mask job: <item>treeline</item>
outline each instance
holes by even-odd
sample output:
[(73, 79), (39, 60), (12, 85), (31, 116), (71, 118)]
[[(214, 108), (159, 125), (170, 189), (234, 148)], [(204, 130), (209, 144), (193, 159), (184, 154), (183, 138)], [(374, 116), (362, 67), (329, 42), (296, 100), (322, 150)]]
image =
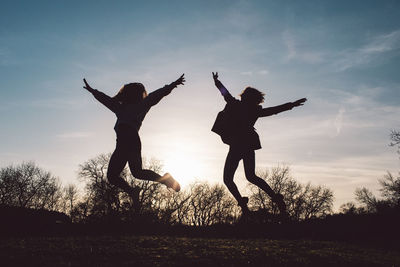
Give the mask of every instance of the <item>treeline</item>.
[[(355, 197), (358, 203), (350, 202), (343, 204), (340, 208), (340, 212), (344, 214), (387, 214), (389, 213), (400, 214), (400, 172), (398, 177), (390, 172), (387, 172), (382, 178), (378, 179), (380, 186), (380, 197), (375, 196), (368, 188), (363, 187), (355, 189)], [(390, 136), (391, 141), (389, 146), (397, 146), (397, 153), (400, 154), (400, 132), (392, 129)]]
[[(87, 223), (113, 221), (134, 222), (138, 217), (145, 218), (150, 222), (159, 222), (170, 225), (208, 226), (219, 224), (235, 224), (240, 220), (241, 212), (235, 201), (223, 184), (211, 184), (207, 182), (197, 182), (178, 193), (167, 190), (162, 184), (134, 179), (126, 169), (121, 175), (133, 186), (137, 186), (141, 189), (139, 197), (140, 209), (135, 210), (130, 197), (119, 189), (107, 182), (106, 173), (110, 155), (102, 154), (80, 165), (78, 174), (80, 179), (86, 184), (83, 191), (78, 190), (77, 186), (72, 184), (63, 187), (58, 179), (32, 162), (9, 166), (0, 170), (0, 206), (50, 210), (65, 213), (71, 218), (72, 222)], [(332, 213), (333, 199), (333, 192), (326, 187), (298, 183), (290, 174), (289, 166), (279, 166), (258, 174), (267, 181), (275, 191), (284, 195), (289, 214), (292, 220), (299, 221), (312, 218), (317, 218)], [(257, 187), (249, 184), (250, 198), (249, 206), (251, 210), (257, 211), (260, 217), (279, 213), (278, 209), (268, 196)], [(160, 162), (156, 160), (144, 161), (145, 167), (161, 173), (162, 166)]]
[[(218, 225), (234, 225), (240, 222), (241, 212), (236, 202), (223, 184), (211, 184), (207, 182), (195, 182), (178, 193), (167, 190), (165, 186), (158, 183), (134, 179), (127, 169), (120, 174), (132, 185), (140, 188), (139, 203), (139, 209), (135, 209), (130, 197), (118, 188), (108, 183), (106, 176), (110, 154), (102, 154), (85, 162), (79, 166), (78, 176), (85, 186), (79, 190), (77, 186), (73, 184), (62, 186), (58, 178), (31, 162), (8, 166), (0, 169), (0, 212), (10, 212), (9, 207), (23, 209), (52, 211), (67, 214), (71, 222), (83, 224), (104, 223), (126, 223), (142, 221), (146, 224), (161, 224), (171, 226), (178, 225), (200, 227)], [(381, 197), (376, 197), (366, 188), (359, 188), (354, 192), (358, 203), (350, 202), (342, 205), (339, 213), (333, 215), (333, 193), (331, 189), (321, 186), (300, 183), (291, 176), (289, 166), (279, 166), (268, 170), (261, 171), (257, 174), (268, 182), (274, 191), (282, 194), (286, 203), (291, 222), (302, 222), (327, 218), (332, 221), (339, 219), (349, 224), (349, 220), (356, 221), (355, 216), (359, 218), (372, 218), (364, 215), (372, 214), (387, 218), (393, 216), (398, 219), (400, 212), (400, 178), (388, 172), (379, 182), (381, 186)], [(249, 184), (249, 206), (255, 220), (260, 223), (271, 222), (279, 213), (278, 209), (268, 196), (257, 187)], [(144, 161), (145, 168), (153, 170), (158, 173), (162, 172), (162, 165), (158, 160), (153, 160)], [(392, 146), (398, 146), (400, 142), (400, 135), (397, 131), (391, 133)]]
[[(291, 175), (288, 166), (281, 166), (259, 173), (271, 186), (277, 192), (283, 193), (291, 220), (283, 224), (279, 223), (278, 209), (266, 194), (256, 187), (249, 185), (250, 198), (249, 207), (252, 211), (250, 221), (241, 222), (241, 212), (234, 199), (222, 184), (210, 184), (206, 182), (193, 183), (184, 190), (178, 193), (167, 190), (165, 186), (157, 183), (134, 179), (127, 170), (122, 173), (132, 185), (140, 187), (140, 209), (136, 211), (129, 196), (107, 182), (106, 173), (109, 155), (100, 155), (79, 166), (79, 177), (85, 184), (85, 188), (81, 191), (74, 185), (62, 186), (58, 179), (31, 162), (0, 168), (0, 235), (85, 234), (122, 233), (201, 236), (289, 238), (305, 238), (362, 242), (366, 241), (379, 242), (392, 246), (400, 236), (398, 226), (400, 222), (399, 188), (400, 179), (388, 174), (381, 181), (382, 198), (378, 198), (364, 188), (355, 190), (359, 204), (347, 203), (341, 207), (340, 213), (332, 213), (333, 195), (331, 189), (297, 182)], [(152, 160), (145, 163), (146, 167), (158, 171), (162, 166), (158, 161)]]

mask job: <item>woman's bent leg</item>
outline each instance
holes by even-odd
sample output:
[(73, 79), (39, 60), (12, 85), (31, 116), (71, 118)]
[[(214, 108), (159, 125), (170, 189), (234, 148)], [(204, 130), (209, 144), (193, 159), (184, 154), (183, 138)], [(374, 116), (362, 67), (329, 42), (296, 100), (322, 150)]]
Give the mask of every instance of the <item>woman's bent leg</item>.
[(171, 188), (177, 192), (180, 191), (180, 185), (171, 175), (167, 173), (163, 176), (162, 176), (155, 172), (147, 169), (143, 169), (142, 163), (141, 146), (140, 138), (138, 136), (137, 139), (132, 141), (132, 148), (129, 152), (129, 157), (128, 161), (131, 172), (134, 177), (138, 179), (159, 182), (165, 185), (169, 188)]
[(283, 199), (283, 195), (279, 194), (276, 194), (268, 184), (262, 179), (255, 174), (255, 155), (254, 150), (250, 150), (252, 151), (247, 151), (244, 156), (243, 161), (245, 170), (245, 174), (248, 181), (254, 184), (263, 190), (271, 197), (272, 201), (276, 203), (277, 204), (279, 209), (282, 214), (286, 214), (286, 205)]
[(132, 188), (120, 175), (124, 168), (127, 162), (126, 154), (117, 147), (111, 156), (108, 167), (107, 173), (107, 177), (110, 184), (114, 185), (120, 188), (124, 191), (128, 193), (130, 193)]
[(246, 177), (248, 181), (254, 184), (263, 190), (272, 198), (275, 196), (275, 193), (267, 183), (261, 178), (255, 175), (255, 155), (254, 150), (249, 150), (244, 154), (243, 161), (245, 172)]
[(160, 179), (161, 175), (151, 170), (143, 169), (142, 164), (142, 159), (140, 151), (130, 151), (129, 160), (128, 159), (129, 167), (130, 169), (132, 174), (135, 178), (143, 180), (156, 181)]
[(240, 206), (241, 206), (244, 212), (248, 211), (247, 205), (248, 199), (249, 198), (243, 198), (240, 193), (236, 185), (233, 180), (234, 178), (234, 174), (238, 166), (238, 164), (241, 159), (241, 155), (240, 151), (230, 148), (230, 149), (226, 158), (224, 169), (224, 182), (228, 189), (237, 201), (239, 205)]
[(136, 178), (143, 180), (154, 181), (159, 182), (163, 184), (177, 192), (180, 191), (180, 186), (178, 182), (168, 173), (167, 173), (163, 176), (162, 176), (155, 172), (151, 170), (146, 169), (142, 169), (142, 161), (141, 156), (142, 155), (138, 154), (137, 155), (133, 155), (131, 156), (129, 161), (129, 165), (132, 175)]

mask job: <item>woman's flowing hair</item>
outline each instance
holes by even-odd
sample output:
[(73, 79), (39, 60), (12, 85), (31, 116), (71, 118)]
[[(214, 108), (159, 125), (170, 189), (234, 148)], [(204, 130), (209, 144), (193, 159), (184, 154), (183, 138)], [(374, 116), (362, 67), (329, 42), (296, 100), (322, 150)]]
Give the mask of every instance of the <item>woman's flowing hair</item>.
[(146, 96), (147, 98), (147, 92), (143, 84), (139, 83), (128, 83), (130, 84), (125, 84), (113, 98), (120, 102), (124, 104), (129, 103), (137, 103), (144, 99)]
[(252, 87), (246, 87), (240, 95), (242, 99), (243, 100), (251, 102), (258, 105), (264, 102), (264, 98), (265, 94), (258, 90)]

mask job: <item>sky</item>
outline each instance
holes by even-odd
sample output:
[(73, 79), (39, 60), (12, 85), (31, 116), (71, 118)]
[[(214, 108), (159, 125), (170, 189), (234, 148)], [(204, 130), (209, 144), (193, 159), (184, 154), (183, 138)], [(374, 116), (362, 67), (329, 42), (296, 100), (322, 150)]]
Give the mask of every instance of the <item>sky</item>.
[[(222, 171), (228, 147), (210, 130), (217, 114), (224, 106), (224, 101), (214, 86), (211, 71), (218, 71), (221, 80), (235, 97), (248, 85), (267, 93), (264, 108), (308, 97), (304, 106), (270, 117), (258, 119), (256, 126), (263, 149), (256, 151), (256, 167), (261, 170), (282, 165), (290, 166), (292, 176), (300, 182), (326, 186), (334, 191), (336, 208), (347, 201), (354, 201), (354, 189), (365, 186), (378, 195), (378, 180), (388, 171), (398, 174), (400, 162), (395, 148), (388, 146), (391, 129), (400, 129), (400, 19), (400, 1), (394, 1), (190, 1), (2, 1), (0, 21), (0, 167), (31, 161), (58, 176), (63, 184), (81, 183), (77, 176), (79, 165), (100, 154), (112, 152), (115, 146), (114, 115), (82, 88), (84, 76), (92, 86), (111, 96), (115, 95), (123, 83), (142, 82), (149, 93), (169, 83), (185, 72), (186, 82), (149, 111), (140, 130), (143, 157), (161, 160), (165, 171), (171, 172), (184, 187), (197, 180), (222, 183)], [(241, 163), (234, 179), (241, 191), (246, 193), (246, 181)]]

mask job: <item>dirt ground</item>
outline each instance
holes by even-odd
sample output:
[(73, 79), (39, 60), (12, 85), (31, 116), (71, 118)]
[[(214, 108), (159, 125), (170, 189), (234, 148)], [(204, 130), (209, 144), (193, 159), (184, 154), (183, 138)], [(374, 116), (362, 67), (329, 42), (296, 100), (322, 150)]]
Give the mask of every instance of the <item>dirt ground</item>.
[(10, 237), (0, 239), (0, 266), (190, 266), (330, 266), (400, 266), (400, 252), (396, 249), (387, 249), (373, 245), (349, 244), (338, 242), (299, 240), (240, 239), (214, 238), (193, 238), (185, 237), (104, 235), (106, 236), (33, 237)]

